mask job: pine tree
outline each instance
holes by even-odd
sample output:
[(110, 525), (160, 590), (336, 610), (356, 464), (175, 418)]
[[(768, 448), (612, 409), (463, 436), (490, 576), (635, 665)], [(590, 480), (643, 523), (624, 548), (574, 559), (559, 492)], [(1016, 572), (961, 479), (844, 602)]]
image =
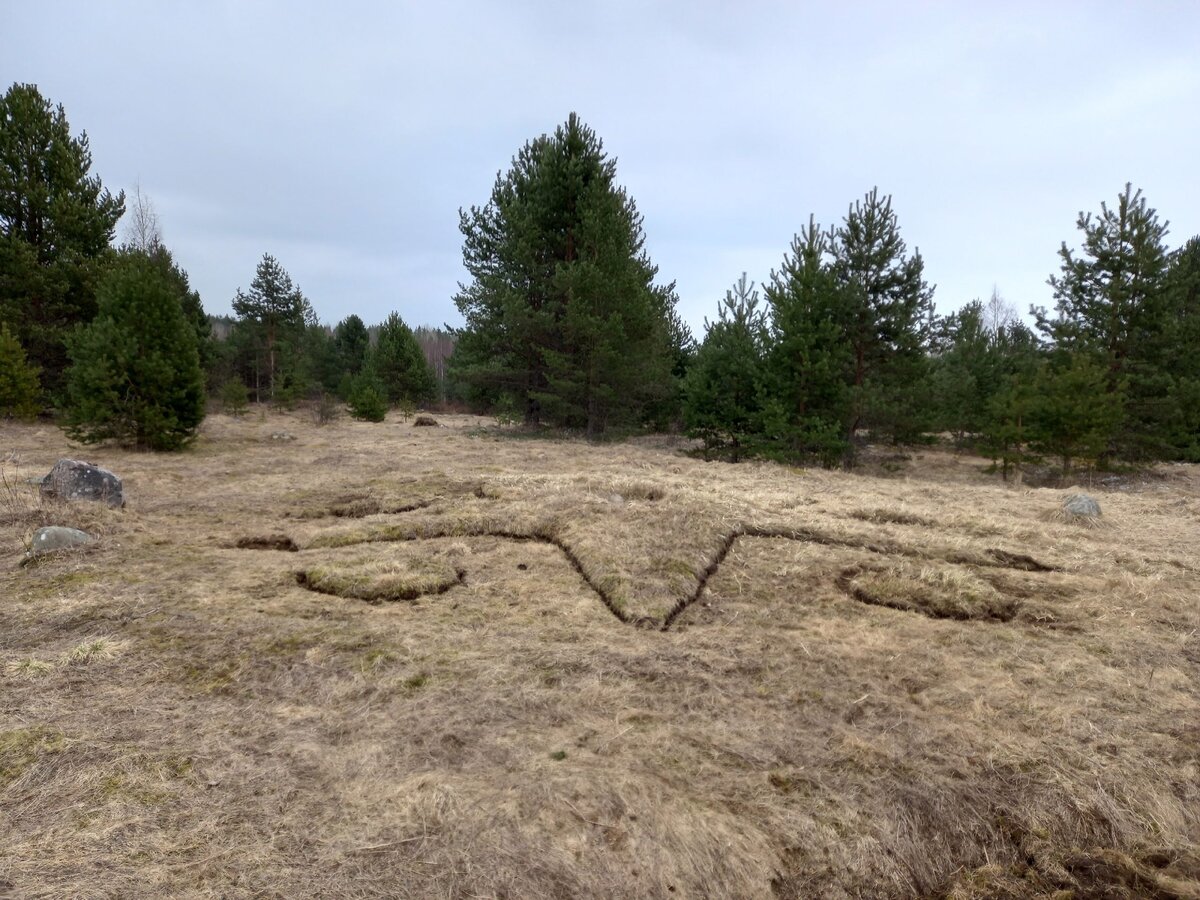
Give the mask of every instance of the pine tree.
[(574, 114), (551, 135), (531, 140), (519, 151), (508, 173), (498, 176), (488, 205), (460, 213), (464, 245), (464, 263), (472, 278), (455, 299), (466, 321), (454, 353), (455, 374), (494, 400), (506, 394), (522, 404), (526, 424), (536, 425), (545, 417), (564, 425), (585, 427), (590, 435), (598, 434), (613, 420), (628, 420), (671, 391), (670, 311), (675, 301), (673, 289), (654, 286), (656, 270), (645, 254), (642, 219), (630, 197), (615, 182), (615, 161), (608, 158), (598, 137)]
[(1160, 337), (1162, 348), (1157, 355), (1161, 362), (1160, 371), (1169, 373), (1161, 431), (1164, 456), (1200, 463), (1200, 353), (1196, 352), (1200, 345), (1200, 236), (1196, 236), (1171, 254), (1165, 289), (1166, 325)]
[(933, 397), (935, 428), (952, 432), (958, 445), (963, 445), (967, 435), (980, 433), (985, 425), (988, 407), (1001, 382), (1001, 364), (994, 336), (985, 323), (985, 307), (981, 301), (975, 300), (939, 321), (935, 352), (931, 360), (930, 383)]
[(62, 106), (53, 107), (32, 84), (13, 84), (0, 100), (0, 319), (10, 322), (33, 364), (41, 368), (45, 388), (53, 396), (60, 394), (67, 362), (66, 339), (74, 325), (90, 321), (96, 310), (95, 290), (118, 221), (124, 210), (124, 193), (113, 196), (90, 171), (92, 160), (86, 132), (73, 138)]
[(99, 285), (97, 318), (79, 329), (70, 340), (72, 365), (68, 371), (68, 404), (63, 425), (71, 437), (89, 444), (109, 440), (156, 450), (176, 450), (192, 441), (204, 416), (204, 379), (200, 370), (195, 331), (185, 313), (178, 283), (165, 273), (159, 263), (143, 252), (128, 251), (121, 254)]
[(0, 322), (0, 418), (31, 418), (37, 414), (39, 407), (38, 401), (41, 391), (37, 368), (28, 362), (24, 349), (6, 323)]
[(1039, 386), (1038, 373), (1045, 361), (1035, 335), (1025, 324), (1014, 317), (1007, 317), (1007, 324), (994, 320), (988, 325), (991, 336), (991, 351), (995, 364), (996, 379), (993, 391), (984, 410), (981, 428), (981, 449), (999, 465), (1006, 482), (1014, 471), (1020, 481), (1025, 463), (1036, 461), (1037, 457), (1028, 447), (1032, 428), (1030, 414), (1034, 407)]
[(202, 370), (207, 378), (212, 377), (217, 355), (211, 323), (197, 292), (191, 288), (187, 272), (178, 264), (164, 242), (161, 221), (150, 199), (137, 183), (129, 202), (123, 228), (125, 239), (120, 250), (143, 252), (160, 266), (166, 276), (174, 282), (183, 299), (184, 312), (196, 333), (198, 351)]
[(792, 459), (815, 458), (829, 465), (844, 457), (848, 448), (845, 433), (849, 396), (845, 379), (852, 353), (837, 319), (840, 310), (839, 287), (828, 265), (829, 237), (810, 216), (810, 223), (795, 237), (779, 271), (773, 271), (764, 292), (770, 308), (771, 337), (768, 355), (769, 391), (775, 420), (769, 428), (784, 455)]
[(396, 312), (392, 312), (380, 327), (376, 344), (369, 356), (368, 368), (372, 379), (383, 388), (387, 401), (394, 405), (403, 402), (418, 404), (431, 400), (436, 388), (430, 369), (412, 331)]
[(1122, 384), (1112, 391), (1106, 389), (1111, 370), (1097, 361), (1095, 355), (1081, 351), (1071, 354), (1065, 362), (1060, 358), (1056, 364), (1042, 365), (1034, 382), (1033, 398), (1029, 412), (1030, 442), (1034, 448), (1059, 459), (1063, 478), (1071, 472), (1073, 462), (1081, 461), (1090, 466), (1102, 459), (1122, 418)]
[(296, 358), (306, 327), (316, 324), (316, 317), (309, 302), (277, 260), (269, 254), (264, 254), (248, 292), (244, 293), (239, 287), (232, 306), (239, 319), (238, 326), (251, 342), (255, 349), (253, 386), (256, 400), (277, 400), (281, 390), (288, 387), (281, 372), (296, 372)]
[(767, 322), (765, 313), (758, 308), (759, 294), (744, 273), (720, 304), (717, 322), (705, 322), (706, 334), (684, 381), (684, 422), (688, 434), (703, 440), (706, 454), (726, 455), (734, 462), (761, 446), (765, 405)]
[(370, 376), (369, 372), (365, 372), (352, 379), (349, 389), (347, 402), (352, 416), (357, 419), (376, 423), (384, 421), (389, 407), (384, 389)]
[(185, 316), (195, 332), (198, 353), (202, 370), (207, 378), (210, 371), (215, 363), (216, 351), (211, 324), (198, 293), (191, 286), (187, 272), (177, 263), (169, 249), (159, 241), (152, 242), (144, 252), (162, 270), (164, 274), (173, 284), (173, 288), (181, 298), (181, 303)]
[(882, 431), (895, 439), (911, 437), (918, 431), (921, 414), (917, 391), (925, 374), (925, 348), (932, 318), (933, 289), (923, 280), (923, 260), (918, 250), (911, 257), (900, 234), (890, 195), (881, 198), (876, 187), (850, 207), (842, 225), (831, 234), (832, 272), (838, 284), (842, 307), (838, 322), (848, 337), (851, 353), (851, 410), (846, 437), (852, 442), (856, 431), (863, 426)]
[(1162, 222), (1138, 190), (1127, 184), (1114, 209), (1102, 202), (1099, 216), (1080, 211), (1076, 225), (1083, 234), (1083, 248), (1078, 257), (1064, 242), (1060, 248), (1061, 274), (1048, 278), (1056, 300), (1056, 314), (1052, 319), (1044, 309), (1034, 309), (1039, 329), (1061, 349), (1072, 354), (1085, 353), (1094, 355), (1105, 371), (1103, 391), (1116, 396), (1124, 422), (1113, 429), (1113, 447), (1128, 456), (1160, 455), (1157, 437), (1162, 432), (1164, 411), (1158, 401), (1169, 381), (1162, 367), (1160, 334), (1168, 327), (1165, 291), (1167, 222)]

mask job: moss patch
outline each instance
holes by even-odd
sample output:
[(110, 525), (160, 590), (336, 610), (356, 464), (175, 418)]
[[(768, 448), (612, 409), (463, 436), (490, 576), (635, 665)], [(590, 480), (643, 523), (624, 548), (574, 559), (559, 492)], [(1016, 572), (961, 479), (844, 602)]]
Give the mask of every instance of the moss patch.
[(61, 752), (65, 744), (62, 733), (39, 726), (0, 732), (0, 787), (4, 787), (16, 780), (32, 765), (45, 755)]

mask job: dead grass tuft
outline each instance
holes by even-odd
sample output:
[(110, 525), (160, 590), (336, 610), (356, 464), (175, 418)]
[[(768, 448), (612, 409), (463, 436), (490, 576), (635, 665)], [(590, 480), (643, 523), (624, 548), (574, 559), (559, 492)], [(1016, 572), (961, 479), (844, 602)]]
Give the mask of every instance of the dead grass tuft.
[(126, 648), (126, 642), (103, 636), (95, 636), (87, 638), (64, 653), (61, 658), (61, 665), (84, 665), (94, 662), (111, 660), (121, 654)]
[(1071, 525), (1091, 529), (1108, 529), (1113, 527), (1111, 520), (1099, 516), (1085, 515), (1074, 513), (1062, 507), (1059, 507), (1042, 513), (1041, 520), (1051, 523)]
[(895, 609), (916, 612), (935, 618), (963, 620), (992, 620), (1007, 622), (1015, 617), (1020, 607), (1019, 601), (1001, 594), (991, 585), (966, 570), (960, 569), (919, 567), (901, 563), (875, 569), (846, 569), (839, 578), (839, 585), (856, 599), (862, 602)]
[(287, 552), (297, 552), (299, 548), (293, 539), (286, 535), (280, 534), (261, 536), (250, 536), (238, 538), (234, 545), (237, 549), (252, 550), (273, 550)]
[(662, 500), (666, 495), (665, 489), (659, 485), (642, 481), (626, 482), (618, 484), (616, 493), (626, 500), (640, 500), (652, 502)]
[(466, 572), (445, 559), (428, 560), (382, 561), (345, 563), (317, 566), (296, 572), (297, 582), (311, 591), (375, 603), (414, 600), (422, 596), (441, 594), (464, 582)]
[(936, 522), (926, 517), (899, 510), (878, 508), (874, 509), (852, 509), (848, 514), (851, 518), (874, 523), (884, 523), (928, 527), (936, 527)]
[(1108, 850), (1091, 851), (1072, 848), (1039, 847), (1029, 846), (1026, 861), (1015, 865), (986, 865), (961, 876), (946, 894), (947, 900), (983, 900), (987, 898), (1017, 898), (1050, 897), (1058, 898), (1101, 897), (1116, 900), (1147, 898), (1154, 900), (1195, 900), (1200, 897), (1200, 858), (1192, 848), (1162, 849), (1130, 853)]
[(35, 679), (53, 672), (55, 668), (54, 664), (34, 658), (27, 658), (19, 660), (9, 661), (5, 665), (5, 671), (10, 677), (28, 679)]

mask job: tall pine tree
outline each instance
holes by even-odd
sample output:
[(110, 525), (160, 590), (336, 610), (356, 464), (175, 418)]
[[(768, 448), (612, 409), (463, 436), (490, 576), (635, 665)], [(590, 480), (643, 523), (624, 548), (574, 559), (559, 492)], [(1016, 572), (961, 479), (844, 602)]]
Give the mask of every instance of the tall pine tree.
[(1160, 338), (1162, 349), (1157, 355), (1161, 371), (1169, 374), (1160, 435), (1166, 456), (1200, 463), (1200, 353), (1196, 352), (1200, 345), (1200, 236), (1195, 236), (1171, 254), (1165, 287), (1165, 326)]
[(73, 138), (62, 106), (53, 106), (33, 84), (13, 84), (0, 100), (0, 321), (7, 321), (35, 365), (41, 368), (44, 386), (52, 396), (60, 397), (68, 359), (65, 340), (76, 325), (90, 321), (96, 311), (96, 289), (118, 220), (124, 212), (124, 193), (113, 196), (90, 171), (92, 160), (86, 132)]
[(454, 299), (467, 324), (459, 334), (453, 362), (457, 376), (494, 397), (506, 395), (520, 404), (527, 425), (547, 420), (599, 434), (609, 423), (632, 419), (670, 391), (672, 356), (670, 314), (675, 302), (674, 290), (654, 285), (656, 270), (644, 251), (642, 220), (633, 201), (615, 181), (616, 162), (608, 157), (598, 136), (574, 114), (551, 135), (532, 140), (520, 150), (508, 172), (498, 176), (488, 205), (461, 212), (460, 228), (464, 236), (464, 263), (472, 279)]
[(783, 455), (793, 459), (816, 458), (829, 465), (843, 458), (849, 446), (845, 435), (849, 394), (846, 378), (852, 356), (850, 346), (839, 323), (841, 308), (838, 284), (828, 264), (829, 237), (810, 216), (810, 223), (795, 237), (779, 271), (773, 271), (764, 292), (770, 309), (771, 337), (768, 359), (770, 403), (773, 421), (768, 427)]
[(932, 319), (933, 289), (923, 279), (924, 262), (918, 250), (910, 256), (900, 233), (890, 194), (882, 198), (875, 187), (850, 208), (841, 226), (831, 233), (832, 272), (838, 284), (841, 303), (839, 323), (847, 335), (851, 353), (851, 407), (846, 430), (849, 442), (861, 426), (879, 431), (896, 439), (912, 438), (920, 429), (921, 411), (917, 393), (925, 374), (925, 349)]
[(295, 375), (298, 367), (298, 358), (306, 327), (316, 324), (316, 316), (309, 302), (277, 260), (269, 254), (264, 254), (248, 291), (238, 290), (232, 305), (239, 318), (238, 327), (253, 350), (253, 386), (256, 400), (278, 400), (288, 388), (288, 373)]
[(1083, 235), (1083, 248), (1078, 255), (1063, 242), (1060, 251), (1061, 273), (1048, 278), (1057, 303), (1053, 318), (1044, 309), (1034, 309), (1039, 329), (1061, 352), (1091, 355), (1104, 371), (1103, 390), (1112, 396), (1120, 413), (1112, 422), (1105, 458), (1113, 449), (1129, 457), (1161, 455), (1162, 418), (1170, 415), (1159, 401), (1169, 388), (1169, 376), (1163, 370), (1161, 334), (1168, 328), (1165, 279), (1167, 269), (1166, 224), (1138, 191), (1128, 184), (1113, 208), (1102, 202), (1099, 215), (1079, 212), (1076, 225)]

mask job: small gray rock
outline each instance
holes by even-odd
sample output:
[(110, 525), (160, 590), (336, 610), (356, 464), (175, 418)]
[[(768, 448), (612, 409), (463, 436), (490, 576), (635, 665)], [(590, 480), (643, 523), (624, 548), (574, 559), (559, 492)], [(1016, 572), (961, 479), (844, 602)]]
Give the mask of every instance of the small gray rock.
[(60, 526), (48, 526), (40, 528), (34, 533), (28, 555), (34, 557), (53, 552), (85, 546), (95, 543), (97, 539), (91, 535), (78, 529)]
[(1085, 494), (1073, 494), (1066, 497), (1062, 507), (1064, 512), (1071, 517), (1088, 518), (1094, 518), (1102, 516), (1099, 503), (1093, 498)]
[(279, 442), (288, 442), (296, 440), (296, 436), (286, 431), (278, 431), (270, 433), (269, 440)]
[(60, 459), (40, 483), (40, 493), (43, 498), (71, 501), (84, 500), (106, 503), (109, 507), (118, 508), (125, 506), (122, 480), (112, 472), (87, 463), (69, 459)]

